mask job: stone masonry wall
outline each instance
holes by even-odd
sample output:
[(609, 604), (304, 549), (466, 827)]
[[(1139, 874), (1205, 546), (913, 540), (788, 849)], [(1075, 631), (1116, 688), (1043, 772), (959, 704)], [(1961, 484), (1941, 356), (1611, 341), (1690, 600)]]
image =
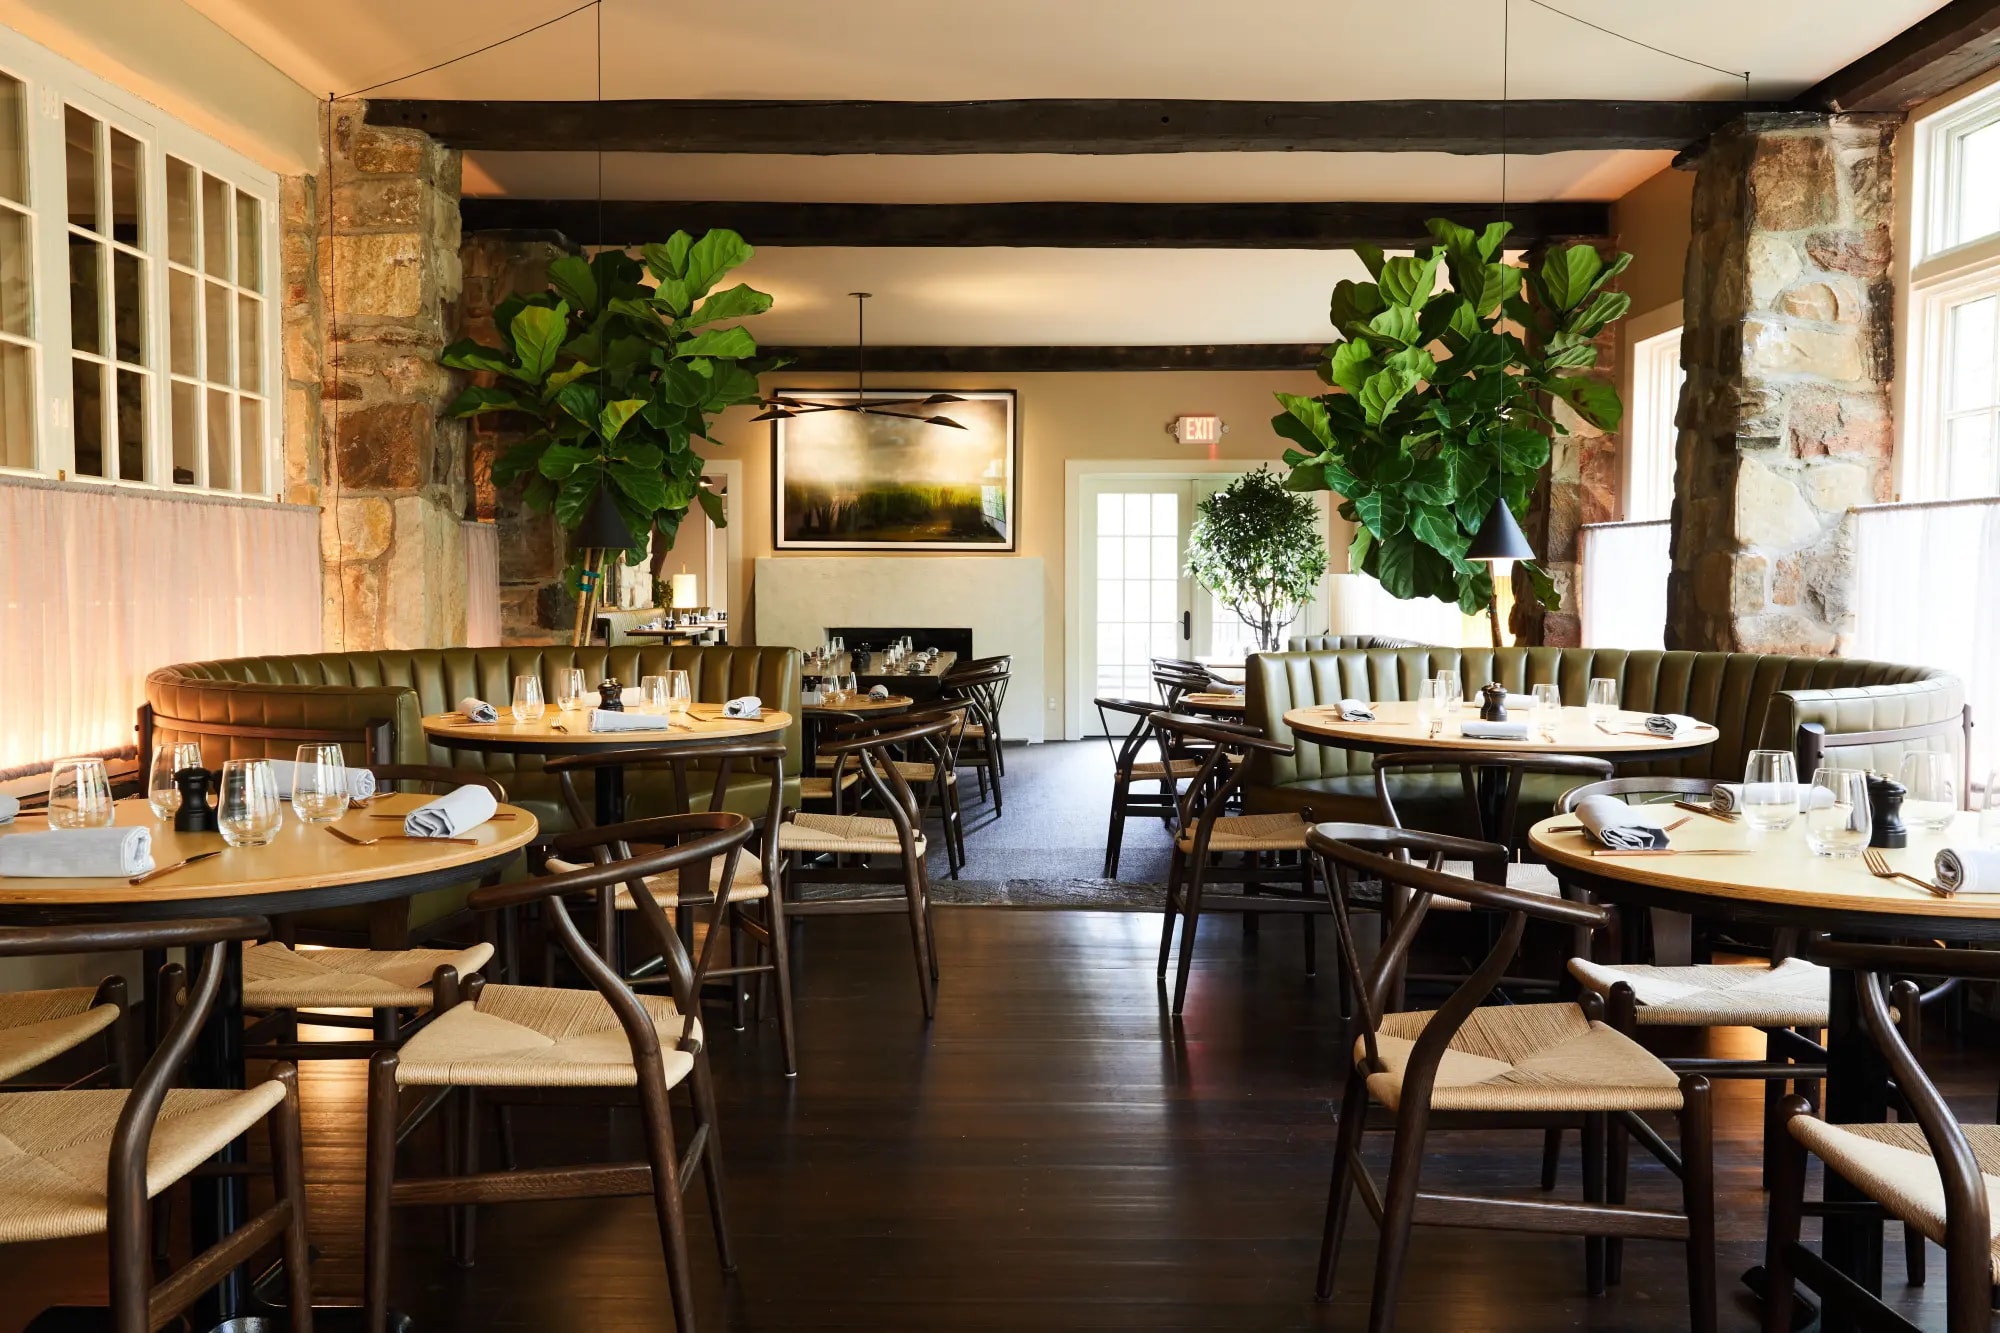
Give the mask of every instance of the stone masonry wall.
[(1683, 358), (1688, 382), (1680, 405), (1667, 647), (1814, 654), (1840, 652), (1853, 627), (1853, 506), (1891, 499), (1893, 296), (1890, 274), (1895, 117), (1795, 114), (1749, 116), (1717, 134), (1698, 163), (1686, 274)]
[(321, 505), (325, 465), (321, 417), (326, 325), (319, 270), (323, 203), (322, 182), (318, 176), (283, 177), (280, 189), (280, 256), (282, 289), (283, 497), (288, 504)]
[[(330, 650), (456, 645), (465, 641), (465, 570), (460, 527), (468, 499), (463, 424), (437, 415), (454, 391), (454, 376), (436, 363), (456, 321), (454, 305), (459, 295), (459, 158), (418, 131), (380, 129), (362, 124), (364, 103), (349, 101), (331, 108), (331, 238), (316, 254), (320, 298), (331, 319), (319, 438), (331, 444), (332, 465), (322, 487), (324, 557), (327, 563), (325, 641)], [(328, 211), (323, 202), (316, 212), (324, 229)]]

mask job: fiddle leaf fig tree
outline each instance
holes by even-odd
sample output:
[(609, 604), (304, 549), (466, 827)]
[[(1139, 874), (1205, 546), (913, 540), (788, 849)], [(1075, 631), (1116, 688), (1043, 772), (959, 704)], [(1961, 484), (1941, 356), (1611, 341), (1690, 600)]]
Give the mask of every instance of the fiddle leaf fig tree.
[(1277, 651), (1281, 631), (1295, 620), (1327, 571), (1329, 559), (1316, 505), (1304, 496), (1289, 493), (1274, 474), (1263, 468), (1243, 475), (1198, 503), (1188, 540), (1187, 573), (1252, 629), (1262, 650)]
[[(1587, 243), (1554, 247), (1533, 268), (1508, 262), (1502, 247), (1511, 224), (1496, 221), (1477, 233), (1444, 218), (1426, 223), (1435, 243), (1408, 257), (1388, 258), (1376, 246), (1355, 247), (1374, 281), (1341, 280), (1332, 293), (1329, 313), (1337, 335), (1318, 371), (1332, 391), (1316, 396), (1281, 394), (1273, 429), (1295, 446), (1284, 452), (1293, 491), (1331, 490), (1343, 498), (1339, 513), (1359, 526), (1349, 548), (1350, 568), (1374, 576), (1394, 597), (1453, 601), (1471, 615), (1495, 604), (1490, 566), (1464, 557), (1499, 494), (1519, 520), (1550, 457), (1552, 435), (1568, 433), (1552, 411), (1558, 399), (1598, 429), (1615, 429), (1623, 410), (1614, 388), (1580, 374), (1596, 364), (1595, 338), (1629, 308), (1629, 297), (1608, 287), (1632, 259), (1623, 252), (1608, 263)], [(1539, 601), (1552, 609), (1559, 604), (1553, 582), (1539, 564), (1522, 562)]]
[(683, 231), (643, 250), (643, 264), (621, 251), (559, 258), (549, 265), (547, 291), (502, 300), (493, 317), (505, 344), (494, 348), (469, 339), (453, 344), (440, 357), (445, 366), (490, 374), (495, 382), (470, 385), (445, 410), (457, 418), (507, 411), (531, 420), (531, 432), (494, 461), (495, 485), (521, 485), (530, 508), (554, 514), (566, 531), (575, 529), (600, 486), (605, 488), (638, 541), (627, 560), (639, 559), (647, 533), (656, 530), (670, 543), (684, 514), (698, 501), (717, 526), (726, 522), (721, 500), (700, 485), (703, 462), (692, 442), (709, 436), (710, 418), (731, 406), (759, 401), (758, 375), (779, 363), (759, 361), (757, 340), (741, 325), (717, 326), (767, 311), (773, 298), (742, 283), (717, 291), (718, 281), (753, 255), (753, 248), (732, 230), (715, 229), (696, 240)]

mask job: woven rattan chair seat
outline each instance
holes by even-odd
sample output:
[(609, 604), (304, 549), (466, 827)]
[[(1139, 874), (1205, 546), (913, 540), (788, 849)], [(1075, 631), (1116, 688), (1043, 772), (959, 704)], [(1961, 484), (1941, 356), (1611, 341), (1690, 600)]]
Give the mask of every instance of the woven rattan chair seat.
[(1804, 959), (1790, 959), (1775, 965), (1617, 966), (1573, 957), (1568, 969), (1584, 987), (1606, 996), (1618, 981), (1629, 983), (1638, 1001), (1634, 1015), (1640, 1025), (1675, 1026), (1744, 1026), (1764, 1028), (1806, 1027), (1825, 1028), (1829, 1022), (1829, 970)]
[(495, 949), (483, 942), (461, 950), (445, 949), (372, 950), (339, 948), (296, 950), (272, 941), (243, 950), (244, 1005), (251, 1009), (420, 1007), (432, 1004), (431, 979), (439, 966), (452, 966), (462, 981), (490, 961)]
[[(805, 800), (832, 800), (835, 780), (831, 775), (803, 777), (800, 781), (800, 799)], [(860, 779), (861, 775), (851, 767), (839, 775), (839, 787), (843, 792), (853, 787)]]
[[(895, 823), (889, 818), (802, 812), (779, 828), (779, 848), (786, 851), (852, 854), (901, 854), (902, 846)], [(915, 837), (915, 853), (920, 856), (926, 852), (925, 837), (919, 832)]]
[[(1293, 851), (1305, 849), (1305, 835), (1309, 826), (1298, 813), (1224, 816), (1215, 819), (1208, 846), (1210, 852)], [(1176, 843), (1182, 852), (1193, 852), (1194, 840), (1191, 833), (1183, 833)]]
[[(596, 991), (488, 984), (475, 1001), (464, 1002), (443, 1013), (403, 1044), (396, 1077), (405, 1086), (574, 1087), (635, 1087), (637, 1076), (628, 1039), (607, 1001)], [(693, 1055), (678, 1048), (684, 1021), (670, 997), (639, 995), (658, 1029), (667, 1086), (675, 1086), (693, 1067)]]
[[(1882, 1208), (1935, 1243), (1945, 1242), (1945, 1198), (1941, 1177), (1920, 1126), (1913, 1122), (1834, 1125), (1809, 1116), (1794, 1116), (1786, 1123), (1794, 1137)], [(2000, 1283), (2000, 1125), (1964, 1124), (1960, 1126), (1982, 1175), (1989, 1200), (1992, 1280)]]
[(1198, 775), (1202, 766), (1201, 761), (1186, 759), (1173, 759), (1164, 764), (1157, 762), (1134, 762), (1126, 781), (1159, 781), (1170, 775), (1174, 778), (1191, 778)]
[[(915, 785), (935, 781), (937, 771), (935, 763), (918, 760), (897, 760), (893, 764), (907, 784)], [(956, 783), (956, 771), (947, 769), (944, 780), (948, 783)]]
[[(114, 1089), (29, 1092), (0, 1095), (0, 1244), (100, 1234), (108, 1225), (107, 1183), (113, 1134), (129, 1092)], [(156, 1196), (252, 1127), (284, 1099), (284, 1085), (270, 1080), (246, 1090), (176, 1089), (167, 1091), (148, 1149), (147, 1189)]]
[(0, 1080), (9, 1079), (75, 1047), (113, 1025), (121, 1012), (115, 1004), (93, 1004), (96, 993), (92, 987), (0, 993)]
[[(730, 903), (760, 900), (770, 896), (764, 879), (762, 863), (753, 855), (746, 853), (738, 856), (733, 885), (729, 895)], [(655, 875), (646, 877), (642, 882), (671, 916), (677, 910), (679, 890), (676, 876)], [(616, 892), (614, 904), (617, 911), (637, 910), (629, 886), (621, 885)], [(550, 872), (566, 872), (586, 868), (586, 864), (550, 857), (547, 864)], [(724, 862), (718, 858), (710, 861), (708, 878), (711, 893), (720, 885)]]
[[(1634, 1041), (1602, 1023), (1591, 1022), (1575, 1003), (1485, 1006), (1476, 1010), (1453, 1036), (1438, 1069), (1429, 1106), (1439, 1111), (1675, 1111), (1682, 1105), (1678, 1076)], [(1403, 1077), (1415, 1041), (1433, 1017), (1431, 1011), (1386, 1014), (1376, 1037), (1383, 1070), (1368, 1077), (1369, 1093), (1393, 1110), (1399, 1106)], [(1357, 1041), (1356, 1060), (1365, 1057), (1365, 1047)]]

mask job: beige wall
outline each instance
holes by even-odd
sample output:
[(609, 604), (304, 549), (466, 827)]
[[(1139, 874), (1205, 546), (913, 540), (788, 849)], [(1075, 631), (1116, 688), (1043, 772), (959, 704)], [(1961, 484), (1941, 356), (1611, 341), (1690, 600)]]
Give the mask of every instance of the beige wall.
[[(1056, 700), (1056, 709), (1046, 714), (1050, 735), (1059, 734), (1066, 700), (1065, 461), (1072, 459), (1147, 460), (1205, 460), (1211, 457), (1278, 464), (1284, 444), (1269, 429), (1276, 391), (1311, 393), (1324, 389), (1310, 372), (1165, 372), (1157, 373), (1053, 373), (990, 375), (901, 375), (883, 378), (882, 387), (913, 386), (929, 389), (1013, 389), (1018, 393), (1020, 555), (1043, 558), (1045, 587), (1045, 693)], [(770, 432), (768, 425), (750, 421), (752, 409), (735, 409), (718, 424), (717, 437), (727, 445), (716, 456), (743, 459), (743, 525), (729, 549), (747, 593), (747, 608), (731, 617), (754, 624), (755, 604), (751, 560), (773, 554)], [(1215, 454), (1178, 445), (1163, 429), (1178, 414), (1219, 413), (1230, 428)], [(765, 387), (826, 387), (847, 384), (846, 376), (768, 376)], [(925, 555), (908, 555), (911, 578), (924, 577)]]
[(1620, 248), (1635, 255), (1621, 282), (1624, 290), (1632, 297), (1631, 317), (1638, 317), (1681, 300), (1686, 255), (1689, 244), (1694, 173), (1669, 168), (1643, 182), (1611, 206), (1611, 228)]

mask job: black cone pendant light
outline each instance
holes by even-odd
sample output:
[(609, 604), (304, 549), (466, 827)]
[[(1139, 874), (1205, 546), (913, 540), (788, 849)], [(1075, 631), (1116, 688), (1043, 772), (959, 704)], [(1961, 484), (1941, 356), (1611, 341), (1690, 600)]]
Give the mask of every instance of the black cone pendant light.
[(1536, 559), (1536, 555), (1514, 517), (1503, 496), (1497, 496), (1490, 510), (1468, 546), (1465, 556), (1466, 560), (1491, 562)]

